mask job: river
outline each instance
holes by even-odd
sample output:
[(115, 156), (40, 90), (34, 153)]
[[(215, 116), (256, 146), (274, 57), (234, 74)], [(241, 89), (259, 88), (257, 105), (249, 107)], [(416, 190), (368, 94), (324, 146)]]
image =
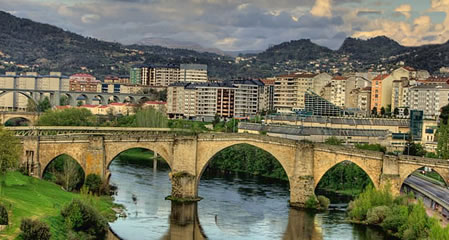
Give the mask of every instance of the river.
[(199, 185), (199, 195), (204, 199), (197, 203), (185, 204), (175, 204), (163, 199), (171, 193), (171, 186), (168, 176), (169, 170), (160, 170), (154, 171), (149, 167), (124, 163), (119, 160), (114, 160), (110, 167), (111, 174), (110, 183), (118, 187), (114, 201), (126, 207), (127, 218), (121, 218), (110, 224), (111, 229), (121, 238), (130, 240), (139, 239), (170, 239), (174, 240), (203, 239), (233, 239), (237, 240), (246, 239), (278, 239), (305, 240), (309, 239), (350, 240), (377, 240), (388, 239), (386, 235), (378, 229), (345, 223), (345, 211), (330, 211), (323, 213), (316, 213), (300, 210), (296, 210), (288, 207), (289, 193), (287, 183), (274, 181), (270, 179), (234, 173), (222, 174), (212, 171), (206, 171), (203, 175)]

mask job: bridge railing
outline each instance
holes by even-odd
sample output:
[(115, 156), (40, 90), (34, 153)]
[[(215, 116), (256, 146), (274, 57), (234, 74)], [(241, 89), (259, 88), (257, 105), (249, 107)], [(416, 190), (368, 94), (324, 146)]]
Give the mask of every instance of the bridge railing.
[(159, 128), (140, 128), (118, 127), (96, 127), (74, 126), (26, 126), (24, 127), (4, 127), (8, 130), (14, 132), (16, 136), (44, 136), (67, 135), (94, 135), (98, 134), (105, 135), (150, 135), (171, 133), (184, 134), (191, 134), (191, 130), (187, 129)]

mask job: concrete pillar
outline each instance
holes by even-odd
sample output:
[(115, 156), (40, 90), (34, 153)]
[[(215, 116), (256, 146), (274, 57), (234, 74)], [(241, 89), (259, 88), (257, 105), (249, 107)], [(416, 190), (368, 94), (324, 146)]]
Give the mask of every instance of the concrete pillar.
[(313, 145), (306, 143), (297, 143), (296, 150), (294, 168), (293, 173), (289, 176), (290, 184), (290, 205), (293, 207), (297, 207), (302, 208), (307, 200), (312, 196), (314, 196), (314, 188), (315, 184), (314, 177), (314, 156)]
[(106, 156), (105, 151), (104, 136), (89, 136), (89, 147), (85, 150), (83, 159), (79, 160), (84, 164), (82, 164), (85, 171), (85, 176), (92, 173), (100, 175), (103, 179), (107, 177), (106, 168), (107, 168), (106, 163)]
[(382, 188), (386, 184), (390, 184), (391, 186), (391, 190), (394, 195), (396, 195), (400, 194), (401, 182), (399, 170), (399, 165), (398, 160), (399, 160), (397, 156), (393, 156), (385, 155), (383, 157), (383, 164), (381, 176), (379, 180), (380, 184), (378, 185)]
[(39, 177), (41, 177), (41, 172), (44, 170), (41, 167), (39, 159), (39, 145), (40, 137), (38, 136), (31, 136), (24, 139), (23, 140), (23, 155), (20, 164), (21, 166), (25, 167), (25, 168), (30, 176)]

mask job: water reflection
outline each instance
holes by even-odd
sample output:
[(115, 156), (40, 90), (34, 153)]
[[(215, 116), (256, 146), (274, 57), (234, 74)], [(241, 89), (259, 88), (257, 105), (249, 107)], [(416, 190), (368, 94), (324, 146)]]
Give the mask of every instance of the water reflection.
[(171, 211), (169, 221), (170, 224), (169, 229), (165, 236), (161, 239), (168, 240), (198, 240), (207, 239), (201, 226), (199, 222), (197, 210), (197, 203), (176, 203), (172, 202), (171, 207)]
[(235, 175), (220, 176), (214, 173), (205, 173), (200, 183), (200, 196), (205, 198), (198, 203), (175, 204), (163, 199), (170, 194), (171, 186), (168, 176), (169, 170), (162, 170), (154, 172), (152, 168), (128, 164), (124, 165), (118, 161), (112, 163), (110, 169), (112, 174), (110, 182), (118, 188), (115, 198), (115, 203), (122, 204), (126, 207), (127, 218), (121, 218), (110, 224), (115, 233), (124, 239), (171, 239), (176, 240), (193, 239), (236, 239), (284, 239), (290, 240), (300, 239), (309, 240), (321, 239), (344, 240), (356, 239), (360, 240), (387, 239), (382, 233), (363, 226), (358, 227), (345, 222), (345, 213), (341, 211), (333, 211), (316, 214), (288, 208), (287, 202), (289, 198), (288, 185), (284, 183), (274, 183), (265, 179)]

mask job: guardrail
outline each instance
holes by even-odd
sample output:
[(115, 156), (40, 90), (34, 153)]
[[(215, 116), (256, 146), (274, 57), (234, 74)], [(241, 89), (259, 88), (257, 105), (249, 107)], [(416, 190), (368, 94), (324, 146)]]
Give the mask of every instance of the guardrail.
[(97, 134), (106, 135), (152, 135), (166, 133), (189, 133), (192, 131), (188, 129), (159, 128), (141, 128), (119, 127), (95, 127), (73, 126), (32, 126), (28, 127), (5, 127), (6, 129), (14, 132), (16, 136), (43, 136), (66, 135), (93, 135)]

